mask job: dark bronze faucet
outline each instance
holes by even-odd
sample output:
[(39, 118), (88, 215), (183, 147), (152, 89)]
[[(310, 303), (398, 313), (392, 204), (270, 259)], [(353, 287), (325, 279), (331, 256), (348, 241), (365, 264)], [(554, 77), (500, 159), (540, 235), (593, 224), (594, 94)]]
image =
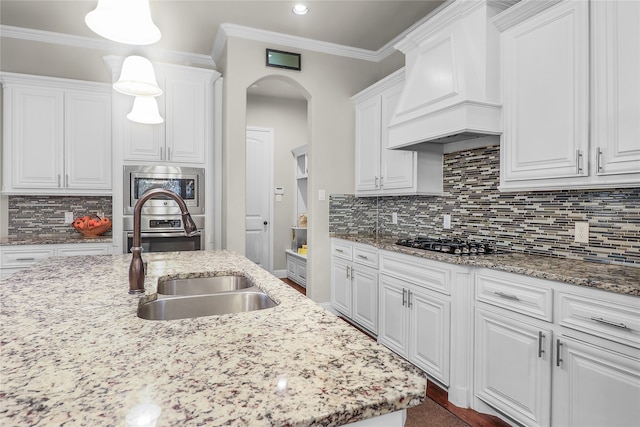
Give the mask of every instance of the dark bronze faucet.
[(141, 243), (141, 210), (144, 204), (149, 200), (160, 195), (169, 197), (175, 201), (180, 207), (182, 218), (184, 231), (189, 238), (197, 234), (197, 228), (191, 216), (183, 199), (175, 193), (165, 189), (158, 188), (150, 190), (144, 193), (137, 202), (134, 209), (133, 246), (131, 249), (132, 257), (129, 272), (129, 294), (138, 294), (144, 292), (144, 270), (143, 261), (141, 255), (142, 250)]

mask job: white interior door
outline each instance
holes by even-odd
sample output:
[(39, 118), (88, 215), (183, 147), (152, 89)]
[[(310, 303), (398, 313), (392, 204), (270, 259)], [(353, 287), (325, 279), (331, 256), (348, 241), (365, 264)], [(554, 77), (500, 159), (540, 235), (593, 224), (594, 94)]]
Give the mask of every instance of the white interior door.
[(273, 129), (247, 127), (246, 136), (246, 223), (245, 256), (268, 271), (272, 271), (272, 256), (271, 249), (272, 233), (271, 220), (273, 211), (271, 201), (272, 201), (271, 192), (273, 180)]

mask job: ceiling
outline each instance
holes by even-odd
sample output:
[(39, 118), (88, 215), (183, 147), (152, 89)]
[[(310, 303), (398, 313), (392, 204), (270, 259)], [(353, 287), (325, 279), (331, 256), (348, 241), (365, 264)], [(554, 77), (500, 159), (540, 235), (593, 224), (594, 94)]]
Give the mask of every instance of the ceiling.
[[(162, 39), (153, 47), (197, 54), (211, 55), (219, 24), (228, 23), (357, 48), (376, 51), (392, 40), (443, 3), (439, 0), (406, 1), (402, 0), (290, 1), (198, 0), (150, 0), (150, 7), (153, 20), (162, 32)], [(4, 25), (49, 31), (87, 37), (99, 37), (85, 26), (84, 16), (96, 7), (98, 1), (76, 0), (69, 1), (57, 0), (0, 0), (0, 23)], [(309, 7), (309, 13), (304, 16), (294, 15), (291, 10), (294, 4), (303, 2)]]
[[(391, 42), (442, 4), (444, 0), (405, 1), (401, 0), (352, 0), (340, 1), (322, 0), (308, 1), (188, 0), (149, 0), (153, 22), (161, 29), (162, 39), (151, 47), (200, 55), (211, 56), (220, 24), (227, 23), (370, 51), (377, 51)], [(89, 38), (101, 39), (84, 24), (84, 16), (96, 7), (98, 0), (0, 0), (0, 25), (40, 30)], [(249, 89), (250, 94), (288, 98), (303, 99), (301, 92), (284, 82), (273, 80), (263, 82)], [(292, 14), (292, 8), (297, 2), (308, 5), (309, 13), (303, 17)]]

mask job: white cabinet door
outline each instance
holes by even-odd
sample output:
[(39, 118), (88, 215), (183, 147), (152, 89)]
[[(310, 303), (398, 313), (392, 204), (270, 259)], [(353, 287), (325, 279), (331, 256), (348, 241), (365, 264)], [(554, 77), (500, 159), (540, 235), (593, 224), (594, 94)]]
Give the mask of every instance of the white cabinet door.
[(297, 272), (298, 282), (301, 286), (305, 286), (306, 288), (307, 276), (306, 259), (305, 259), (299, 258), (301, 259), (297, 259)]
[(551, 384), (551, 331), (535, 322), (521, 320), (508, 316), (494, 313), (484, 309), (476, 308), (475, 326), (476, 330), (475, 357), (475, 393), (477, 397), (508, 415), (518, 422), (528, 426), (545, 426), (550, 424)]
[(416, 153), (412, 151), (398, 150), (391, 150), (387, 149), (389, 140), (387, 127), (393, 115), (403, 89), (403, 85), (399, 84), (388, 89), (381, 94), (381, 119), (382, 123), (380, 141), (380, 184), (383, 191), (387, 191), (403, 189), (413, 189), (415, 184)]
[(409, 359), (418, 366), (445, 385), (449, 385), (450, 333), (450, 301), (435, 295), (434, 293), (427, 293), (413, 288), (408, 295), (408, 305), (410, 316), (410, 347)]
[(378, 328), (378, 275), (377, 270), (359, 265), (353, 265), (352, 271), (353, 310), (352, 311), (353, 321), (375, 334), (377, 334)]
[(593, 1), (592, 6), (592, 46), (593, 94), (593, 125), (592, 142), (597, 175), (640, 173), (640, 104), (640, 1)]
[(379, 277), (379, 290), (380, 294), (379, 303), (379, 316), (378, 341), (403, 357), (408, 357), (409, 324), (406, 306), (407, 290), (403, 285), (403, 281), (380, 274)]
[[(113, 96), (114, 108), (114, 119), (120, 126), (113, 129), (119, 129), (120, 137), (122, 141), (123, 158), (127, 161), (162, 161), (165, 157), (165, 123), (155, 124), (145, 124), (134, 122), (126, 118), (133, 106), (134, 97), (128, 96), (114, 92)], [(156, 98), (160, 115), (165, 117), (164, 106), (164, 94)]]
[(64, 91), (51, 88), (35, 86), (18, 86), (5, 88), (5, 95), (10, 102), (4, 102), (5, 116), (4, 126), (10, 127), (10, 141), (3, 142), (10, 145), (11, 155), (5, 158), (5, 171), (11, 171), (11, 177), (5, 176), (4, 185), (16, 189), (59, 189), (63, 184), (64, 120)]
[(108, 190), (112, 189), (111, 176), (111, 93), (93, 93), (77, 91), (66, 91), (65, 96), (65, 164), (64, 187), (69, 189)]
[(166, 98), (166, 159), (171, 162), (180, 163), (205, 163), (205, 141), (206, 119), (205, 115), (207, 83), (203, 81), (180, 77), (168, 77), (165, 82)]
[(351, 309), (351, 296), (352, 292), (351, 287), (351, 281), (350, 277), (351, 271), (350, 263), (336, 257), (332, 257), (331, 270), (331, 304), (333, 308), (350, 318), (352, 314)]
[(134, 103), (132, 97), (113, 95), (118, 103), (117, 115), (121, 128), (121, 136), (123, 144), (123, 157), (125, 161), (139, 161), (202, 164), (206, 163), (206, 144), (213, 139), (211, 123), (213, 119), (212, 103), (213, 93), (212, 80), (215, 72), (209, 70), (157, 65), (155, 69), (158, 84), (165, 92), (156, 98), (160, 115), (165, 119), (162, 124), (142, 124), (133, 122), (125, 118)]
[(504, 31), (501, 35), (503, 92), (503, 114), (504, 128), (501, 147), (501, 170), (503, 182), (582, 176), (588, 175), (589, 112), (589, 3), (581, 1), (567, 1), (548, 9)]
[(356, 105), (355, 110), (355, 124), (356, 128), (355, 145), (355, 179), (356, 193), (378, 192), (380, 184), (380, 162), (381, 97), (377, 95), (368, 100)]
[(631, 357), (567, 337), (559, 337), (558, 354), (560, 361), (554, 369), (553, 412), (553, 425), (565, 427), (635, 426), (640, 422), (640, 361), (636, 350), (636, 358)]

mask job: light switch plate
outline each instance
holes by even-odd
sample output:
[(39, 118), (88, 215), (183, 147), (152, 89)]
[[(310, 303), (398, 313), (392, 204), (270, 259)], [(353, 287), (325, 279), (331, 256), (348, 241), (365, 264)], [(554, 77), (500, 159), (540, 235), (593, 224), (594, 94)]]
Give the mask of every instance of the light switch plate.
[(450, 229), (451, 227), (451, 215), (449, 214), (444, 214), (443, 217), (443, 228), (446, 229)]
[(74, 219), (73, 216), (73, 212), (65, 212), (64, 217), (64, 223), (68, 224), (73, 223)]
[(326, 198), (326, 193), (324, 189), (320, 189), (319, 191), (318, 189), (318, 200), (320, 201), (324, 201)]
[(398, 213), (394, 212), (392, 214), (392, 224), (396, 224), (398, 223), (398, 219), (397, 214)]

